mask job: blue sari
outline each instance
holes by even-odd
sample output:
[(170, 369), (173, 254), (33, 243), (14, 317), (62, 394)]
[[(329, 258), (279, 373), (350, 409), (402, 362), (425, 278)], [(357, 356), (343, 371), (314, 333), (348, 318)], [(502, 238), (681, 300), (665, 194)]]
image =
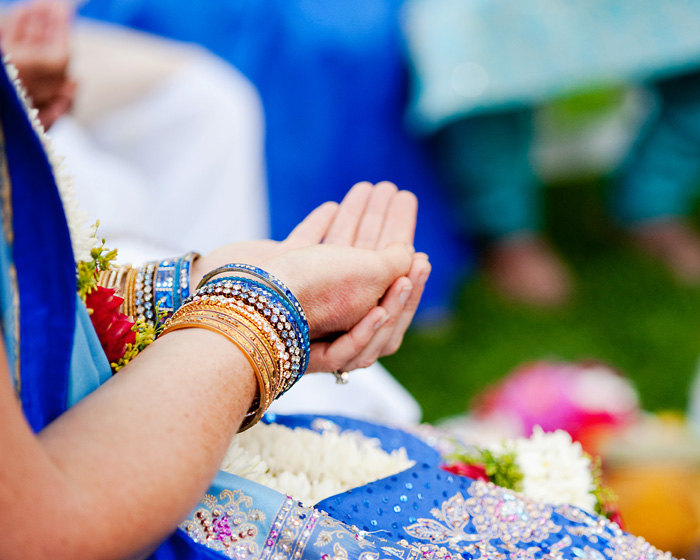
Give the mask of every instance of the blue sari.
[[(223, 558), (279, 560), (390, 559), (417, 560), (427, 558), (533, 558), (549, 554), (557, 558), (619, 559), (637, 557), (670, 558), (610, 523), (569, 506), (548, 506), (484, 482), (453, 475), (440, 470), (441, 455), (421, 439), (399, 430), (338, 417), (289, 416), (265, 420), (312, 429), (358, 430), (379, 440), (386, 451), (403, 447), (416, 464), (404, 472), (329, 498), (311, 508), (266, 487), (221, 471), (202, 501), (151, 557), (159, 560)], [(0, 115), (4, 139), (0, 161), (0, 218), (3, 234), (0, 239), (0, 300), (3, 333), (13, 384), (32, 429), (39, 431), (112, 375), (85, 309), (75, 293), (75, 269), (68, 228), (50, 165), (4, 70), (0, 74)], [(45, 282), (46, 270), (51, 270), (51, 282)]]

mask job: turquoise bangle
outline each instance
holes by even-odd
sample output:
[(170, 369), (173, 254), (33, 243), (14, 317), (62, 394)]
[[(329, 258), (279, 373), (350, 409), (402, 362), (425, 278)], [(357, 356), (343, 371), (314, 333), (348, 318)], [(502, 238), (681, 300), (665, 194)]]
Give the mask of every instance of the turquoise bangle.
[(158, 263), (155, 278), (154, 291), (158, 314), (158, 327), (162, 325), (182, 304), (183, 300), (189, 295), (189, 273), (192, 262), (201, 255), (195, 252), (190, 252), (181, 257), (164, 259)]

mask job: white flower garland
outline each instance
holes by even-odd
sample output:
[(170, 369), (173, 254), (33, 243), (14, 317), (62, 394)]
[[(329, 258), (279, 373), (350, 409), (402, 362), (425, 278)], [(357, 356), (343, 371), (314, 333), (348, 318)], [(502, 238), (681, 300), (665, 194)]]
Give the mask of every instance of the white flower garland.
[(519, 438), (505, 442), (496, 449), (500, 452), (507, 451), (515, 451), (517, 464), (523, 474), (523, 494), (542, 502), (556, 505), (563, 504), (571, 504), (591, 513), (595, 513), (596, 498), (593, 493), (596, 487), (593, 478), (590, 458), (584, 453), (580, 443), (572, 441), (570, 434), (562, 430), (548, 433), (544, 432), (540, 426), (535, 426), (531, 438)]
[(291, 496), (308, 505), (312, 505), (328, 497), (398, 473), (414, 466), (403, 448), (388, 453), (380, 448), (379, 440), (367, 438), (359, 432), (326, 430), (320, 433), (304, 428), (293, 429), (275, 424), (258, 424), (249, 430), (236, 436), (229, 448), (221, 467), (224, 471), (244, 477)]
[(25, 89), (20, 80), (18, 70), (10, 61), (9, 55), (5, 55), (3, 61), (6, 71), (29, 118), (30, 123), (41, 142), (51, 166), (55, 181), (60, 195), (69, 230), (75, 262), (91, 260), (90, 250), (95, 246), (96, 238), (96, 226), (86, 226), (88, 219), (88, 214), (80, 209), (77, 201), (73, 177), (67, 173), (63, 157), (56, 154), (53, 141), (46, 133), (43, 126), (38, 118), (38, 110), (33, 107)]

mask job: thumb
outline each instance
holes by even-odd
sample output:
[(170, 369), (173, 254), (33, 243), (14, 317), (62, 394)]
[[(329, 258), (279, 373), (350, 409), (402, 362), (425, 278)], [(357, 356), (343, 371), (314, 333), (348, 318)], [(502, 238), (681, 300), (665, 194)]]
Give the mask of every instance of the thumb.
[(397, 242), (389, 245), (378, 252), (385, 273), (389, 282), (393, 282), (396, 278), (407, 275), (411, 267), (415, 250), (412, 245), (404, 243)]

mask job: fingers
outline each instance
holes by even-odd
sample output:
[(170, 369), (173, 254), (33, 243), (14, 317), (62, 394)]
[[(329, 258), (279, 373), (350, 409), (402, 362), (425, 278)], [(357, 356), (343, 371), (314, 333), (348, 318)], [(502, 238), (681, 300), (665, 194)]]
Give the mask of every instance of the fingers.
[(417, 199), (413, 194), (406, 191), (399, 191), (393, 183), (382, 182), (374, 186), (367, 182), (362, 182), (353, 186), (340, 204), (333, 215), (325, 204), (308, 216), (290, 235), (287, 240), (294, 246), (302, 246), (322, 241), (327, 244), (350, 246), (366, 249), (383, 249), (393, 243), (413, 244), (417, 210)]
[(398, 190), (394, 184), (389, 182), (383, 182), (376, 185), (373, 189), (367, 202), (365, 210), (358, 227), (353, 245), (358, 248), (371, 249), (377, 248), (377, 244), (384, 226), (385, 216)]
[(402, 315), (403, 308), (412, 291), (412, 284), (408, 278), (403, 277), (396, 280), (382, 300), (381, 307), (386, 310), (387, 318), (374, 334), (371, 340), (350, 360), (341, 366), (342, 371), (350, 371), (355, 369), (368, 367), (384, 354), (384, 348), (392, 337), (397, 321)]
[(379, 236), (376, 247), (380, 249), (384, 248), (392, 243), (402, 243), (412, 245), (414, 240), (418, 205), (416, 196), (408, 191), (398, 191), (392, 199), (391, 203), (387, 209), (380, 236)]
[(391, 333), (381, 350), (381, 356), (391, 355), (396, 352), (401, 345), (405, 333), (412, 321), (421, 298), (427, 281), (431, 271), (431, 266), (429, 262), (428, 257), (425, 253), (416, 253), (408, 277), (411, 282), (412, 290), (403, 307)]
[(386, 282), (385, 286), (388, 288), (392, 282), (402, 276), (407, 276), (412, 265), (414, 251), (413, 246), (399, 243), (394, 243), (378, 252), (381, 258), (380, 265), (382, 274)]
[(332, 342), (316, 342), (312, 344), (309, 359), (308, 372), (327, 372), (340, 370), (365, 348), (374, 335), (388, 319), (388, 313), (381, 307), (375, 307), (348, 332)]
[(373, 186), (367, 182), (362, 182), (353, 186), (340, 204), (338, 211), (332, 224), (324, 240), (325, 243), (341, 245), (352, 246), (360, 223), (364, 215), (367, 204), (373, 192)]
[(355, 369), (368, 367), (380, 357), (392, 354), (398, 350), (408, 327), (414, 315), (430, 272), (430, 264), (427, 257), (423, 252), (414, 256), (409, 276), (397, 279), (384, 296), (380, 305), (374, 308), (346, 334), (331, 342), (312, 343), (309, 371), (350, 371)]
[(286, 240), (291, 247), (300, 247), (317, 244), (321, 242), (327, 234), (330, 227), (338, 211), (339, 205), (334, 202), (326, 202), (314, 210), (298, 225), (294, 229), (289, 235)]

